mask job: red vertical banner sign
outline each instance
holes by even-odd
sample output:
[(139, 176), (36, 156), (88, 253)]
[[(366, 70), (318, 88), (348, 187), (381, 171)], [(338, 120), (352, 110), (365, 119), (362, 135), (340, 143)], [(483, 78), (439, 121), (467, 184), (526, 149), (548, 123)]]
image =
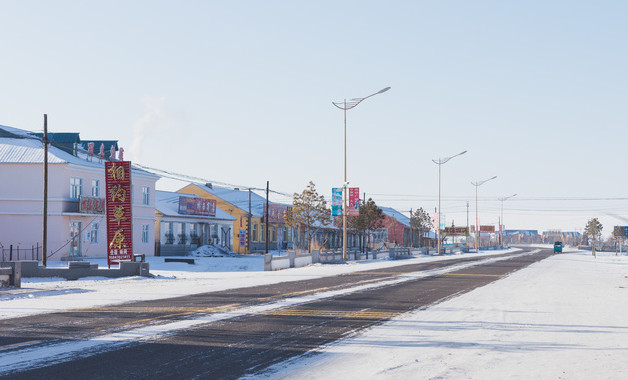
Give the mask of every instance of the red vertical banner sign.
[(347, 215), (350, 216), (359, 216), (359, 200), (360, 202), (359, 193), (359, 188), (355, 187), (356, 188), (349, 188), (348, 199), (348, 211)]
[(117, 264), (122, 261), (131, 261), (133, 256), (132, 241), (132, 215), (131, 192), (131, 166), (129, 161), (113, 162), (105, 162), (106, 190), (106, 210), (107, 232), (107, 253), (108, 265)]

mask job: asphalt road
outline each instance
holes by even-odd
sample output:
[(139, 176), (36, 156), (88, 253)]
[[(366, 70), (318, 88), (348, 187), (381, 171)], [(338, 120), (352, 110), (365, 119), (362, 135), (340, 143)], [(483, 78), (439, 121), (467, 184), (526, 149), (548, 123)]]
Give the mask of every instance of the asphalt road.
[[(43, 314), (21, 318), (0, 320), (0, 377), (26, 379), (88, 378), (99, 379), (178, 378), (231, 379), (262, 372), (272, 365), (302, 355), (310, 355), (313, 349), (415, 309), (426, 307), (485, 285), (553, 254), (549, 249), (526, 255), (512, 254), (491, 257), (504, 259), (480, 264), (487, 257), (476, 257), (407, 265), (310, 280), (290, 282), (173, 298), (124, 304), (116, 306)], [(23, 365), (2, 367), (2, 356), (5, 360), (26, 361)], [(425, 276), (425, 271), (441, 270), (440, 274)], [(475, 262), (479, 264), (461, 269), (454, 267)], [(30, 362), (28, 354), (37, 359)]]

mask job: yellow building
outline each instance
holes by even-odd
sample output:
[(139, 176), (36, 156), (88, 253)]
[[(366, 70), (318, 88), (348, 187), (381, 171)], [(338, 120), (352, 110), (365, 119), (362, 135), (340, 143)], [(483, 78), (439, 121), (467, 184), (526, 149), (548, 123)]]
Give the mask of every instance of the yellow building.
[[(237, 253), (264, 252), (266, 247), (266, 235), (264, 217), (266, 199), (249, 190), (231, 189), (213, 186), (209, 184), (204, 185), (190, 184), (177, 191), (181, 193), (194, 194), (207, 199), (212, 199), (216, 201), (216, 206), (236, 219), (233, 223), (232, 234), (233, 251)], [(283, 249), (287, 247), (292, 235), (290, 229), (286, 228), (281, 210), (290, 206), (271, 203), (269, 209), (269, 232), (270, 250)], [(240, 231), (244, 232), (242, 243), (240, 237)], [(249, 219), (251, 228), (249, 230)]]

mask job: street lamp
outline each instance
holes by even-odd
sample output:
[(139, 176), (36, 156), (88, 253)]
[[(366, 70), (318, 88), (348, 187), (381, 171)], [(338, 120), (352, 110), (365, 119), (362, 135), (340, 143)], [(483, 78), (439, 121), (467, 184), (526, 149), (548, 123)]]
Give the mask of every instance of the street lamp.
[(444, 158), (440, 158), (437, 160), (431, 160), (438, 165), (438, 216), (437, 237), (438, 255), (442, 254), (441, 253), (441, 241), (440, 234), (441, 212), (441, 165), (444, 164), (453, 158), (462, 155), (466, 153), (466, 149), (465, 151), (449, 157)]
[(516, 196), (518, 194), (513, 194), (513, 195), (506, 197), (498, 198), (499, 201), (501, 201), (501, 208), (500, 227), (500, 248), (504, 249), (503, 248), (503, 230), (502, 226), (504, 225), (503, 220), (503, 203), (504, 201)]
[(496, 176), (493, 177), (482, 181), (475, 182), (471, 182), (471, 184), (475, 186), (476, 190), (475, 192), (476, 196), (476, 229), (475, 233), (476, 237), (475, 242), (476, 248), (476, 252), (479, 252), (479, 227), (478, 206), (478, 187), (487, 182), (496, 178), (498, 177)]
[(332, 102), (332, 104), (338, 108), (343, 110), (344, 114), (344, 171), (343, 194), (343, 206), (342, 210), (343, 220), (343, 260), (347, 260), (346, 226), (347, 224), (347, 184), (348, 186), (347, 177), (347, 144), (346, 111), (354, 108), (363, 101), (371, 97), (388, 91), (391, 87), (387, 87), (379, 91), (368, 96), (360, 98), (355, 98), (348, 100), (346, 99), (342, 102)]

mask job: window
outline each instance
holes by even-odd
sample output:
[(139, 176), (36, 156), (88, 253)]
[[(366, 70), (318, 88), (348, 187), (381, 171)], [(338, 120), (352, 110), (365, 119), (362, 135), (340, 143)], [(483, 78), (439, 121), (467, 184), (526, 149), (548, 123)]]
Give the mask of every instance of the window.
[(164, 227), (165, 235), (164, 233), (165, 244), (173, 244), (175, 239), (173, 222), (169, 222), (163, 223), (162, 221)]
[(91, 227), (90, 236), (90, 243), (95, 244), (97, 244), (99, 239), (98, 232), (99, 234), (99, 223), (92, 223)]
[(263, 242), (265, 241), (265, 233), (264, 224), (261, 224), (260, 227), (260, 241)]
[(130, 198), (131, 204), (134, 204), (134, 186), (135, 185), (131, 184), (131, 191)]
[(98, 180), (92, 180), (92, 188), (91, 193), (92, 197), (99, 197), (100, 195), (100, 181)]
[(142, 243), (148, 243), (149, 241), (149, 225), (145, 224), (143, 225), (142, 226)]
[(146, 205), (150, 205), (150, 188), (145, 186), (143, 187), (142, 188), (142, 204)]
[(73, 199), (78, 200), (80, 195), (82, 194), (82, 178), (72, 177), (70, 179), (70, 198)]
[(257, 224), (252, 224), (252, 241), (258, 241), (258, 231)]

